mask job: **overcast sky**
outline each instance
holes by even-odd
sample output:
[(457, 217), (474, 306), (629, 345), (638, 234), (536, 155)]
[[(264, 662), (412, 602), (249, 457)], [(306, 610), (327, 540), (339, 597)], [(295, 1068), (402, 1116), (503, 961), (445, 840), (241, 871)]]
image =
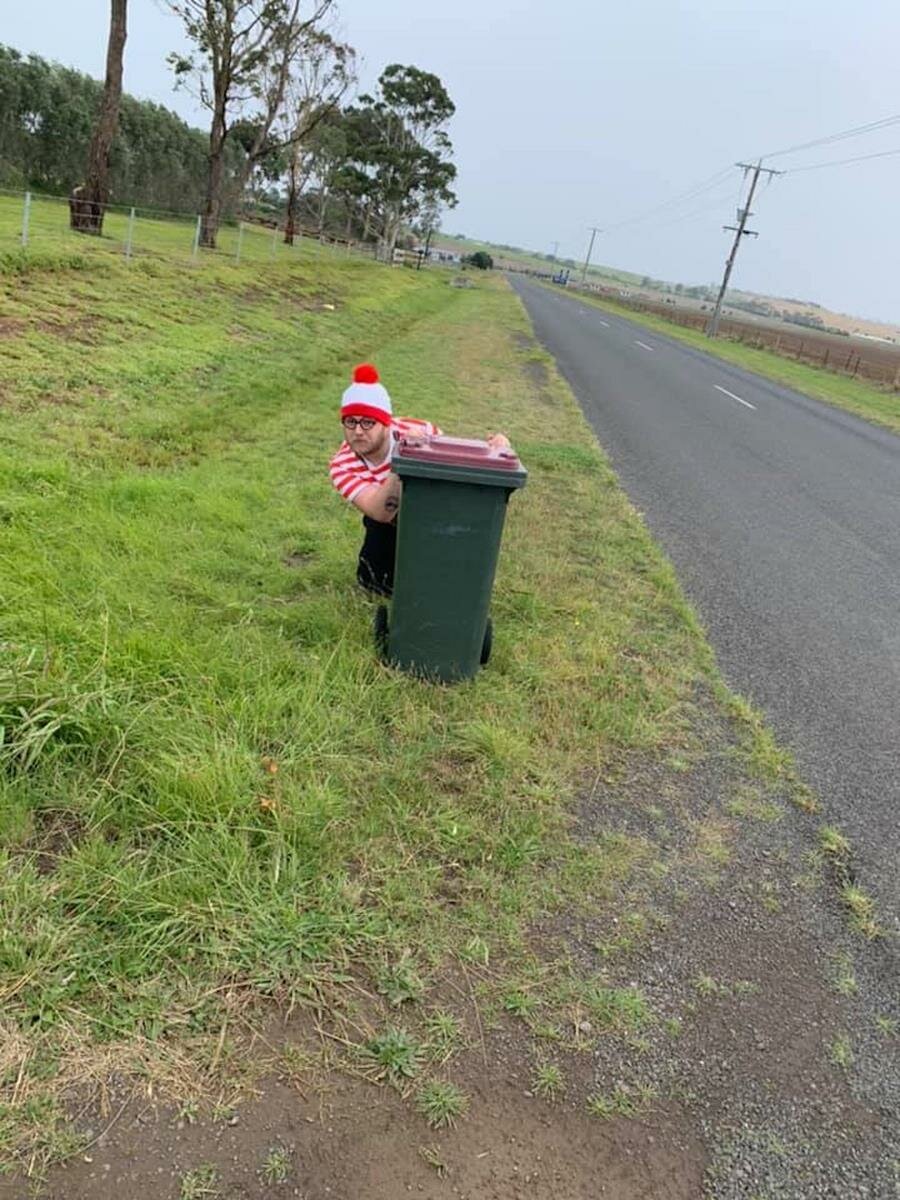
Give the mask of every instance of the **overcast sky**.
[[(718, 280), (729, 245), (720, 225), (732, 221), (742, 173), (733, 168), (718, 185), (679, 204), (666, 203), (741, 159), (752, 158), (899, 113), (900, 2), (891, 0), (640, 0), (612, 5), (601, 0), (443, 0), (340, 0), (342, 34), (362, 55), (365, 86), (391, 61), (415, 64), (440, 75), (458, 109), (451, 128), (458, 168), (458, 208), (444, 217), (445, 230), (549, 252), (558, 240), (560, 256), (584, 257), (590, 224), (611, 228), (596, 239), (595, 261), (684, 283)], [(900, 322), (900, 154), (840, 167), (784, 175), (760, 192), (752, 223), (760, 238), (745, 240), (732, 281), (738, 287), (814, 300), (839, 310)], [(102, 76), (109, 0), (5, 0), (0, 41)], [(181, 44), (180, 28), (161, 0), (132, 0), (125, 68), (126, 89), (166, 104), (199, 125), (205, 118), (186, 96), (173, 92), (164, 54)], [(890, 129), (770, 160), (772, 166), (786, 169), (900, 148), (900, 122)], [(611, 227), (663, 204), (654, 218)]]

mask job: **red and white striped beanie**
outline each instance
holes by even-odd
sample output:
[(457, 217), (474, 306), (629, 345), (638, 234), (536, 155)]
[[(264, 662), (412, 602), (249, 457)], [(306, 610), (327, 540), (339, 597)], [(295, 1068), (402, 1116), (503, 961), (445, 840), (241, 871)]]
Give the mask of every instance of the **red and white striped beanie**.
[(379, 381), (378, 372), (373, 365), (365, 363), (357, 366), (353, 373), (353, 382), (343, 393), (341, 405), (341, 418), (349, 416), (369, 417), (386, 426), (390, 425), (392, 417), (392, 407), (390, 397), (386, 389)]

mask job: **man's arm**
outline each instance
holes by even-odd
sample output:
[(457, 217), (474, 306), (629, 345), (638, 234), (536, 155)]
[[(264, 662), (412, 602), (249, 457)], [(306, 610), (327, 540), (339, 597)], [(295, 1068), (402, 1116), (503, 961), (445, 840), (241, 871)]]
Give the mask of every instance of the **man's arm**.
[(389, 524), (395, 517), (399, 507), (402, 484), (400, 479), (395, 473), (390, 473), (383, 483), (363, 488), (353, 499), (352, 503), (365, 515), (376, 521)]
[[(383, 483), (362, 488), (353, 498), (352, 502), (363, 514), (381, 523), (389, 523), (395, 519), (399, 506), (402, 487), (400, 478), (392, 472)], [(488, 443), (495, 448), (508, 448), (510, 444), (509, 439), (502, 432), (488, 436)]]

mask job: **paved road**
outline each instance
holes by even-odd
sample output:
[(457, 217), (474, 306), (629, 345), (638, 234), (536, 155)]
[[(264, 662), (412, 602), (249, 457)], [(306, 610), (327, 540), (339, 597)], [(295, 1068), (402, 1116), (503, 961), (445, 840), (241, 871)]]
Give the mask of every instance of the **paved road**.
[(554, 355), (631, 498), (674, 563), (684, 587), (702, 616), (727, 681), (766, 712), (782, 741), (794, 748), (805, 778), (817, 789), (829, 818), (842, 825), (854, 841), (862, 883), (875, 893), (887, 922), (900, 927), (900, 437), (556, 291), (517, 278), (512, 282), (528, 310), (541, 343)]

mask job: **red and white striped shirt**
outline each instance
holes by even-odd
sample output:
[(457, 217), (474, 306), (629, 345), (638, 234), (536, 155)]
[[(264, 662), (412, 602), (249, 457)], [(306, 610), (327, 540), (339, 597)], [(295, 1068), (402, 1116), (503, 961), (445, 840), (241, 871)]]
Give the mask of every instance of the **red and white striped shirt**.
[(390, 427), (391, 439), (389, 453), (381, 464), (374, 464), (356, 453), (345, 440), (330, 463), (330, 476), (335, 489), (351, 504), (363, 489), (383, 483), (390, 471), (393, 449), (400, 437), (406, 434), (440, 435), (438, 427), (428, 422), (415, 419), (397, 417), (392, 419)]

